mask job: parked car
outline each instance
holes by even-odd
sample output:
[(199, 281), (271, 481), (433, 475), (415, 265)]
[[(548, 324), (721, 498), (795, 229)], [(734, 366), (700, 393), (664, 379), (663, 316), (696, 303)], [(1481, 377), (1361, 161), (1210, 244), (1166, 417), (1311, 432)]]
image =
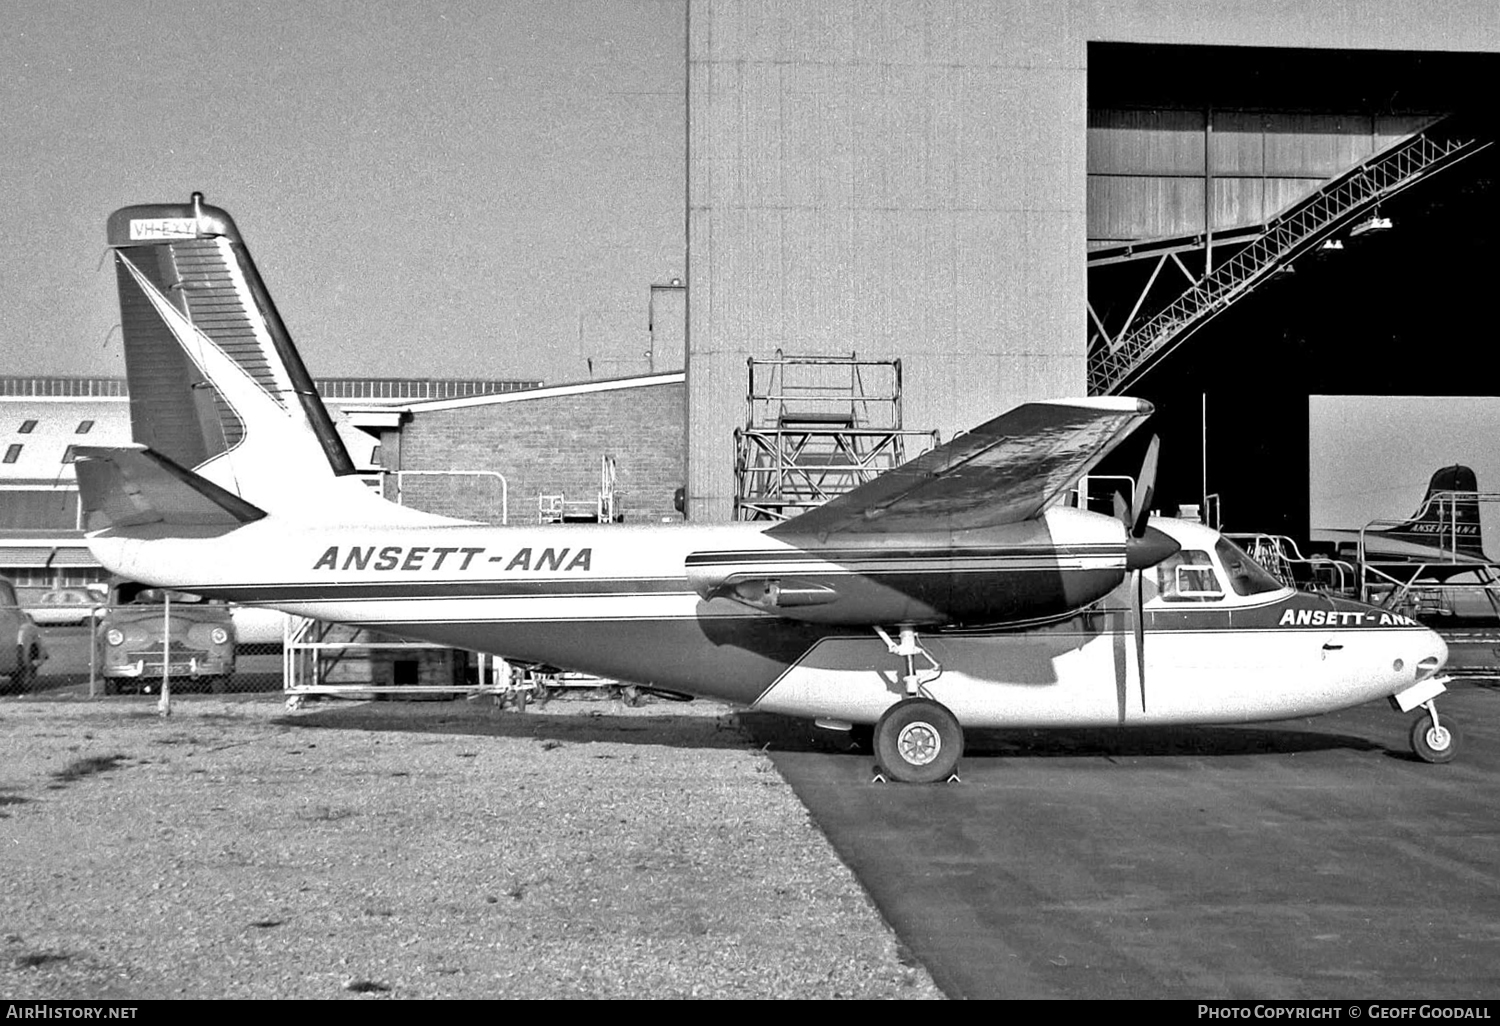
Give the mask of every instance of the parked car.
[(83, 587), (54, 588), (44, 593), (28, 610), (34, 622), (41, 626), (76, 625), (87, 623), (92, 617), (93, 611), (100, 603), (100, 599), (88, 589)]
[(14, 585), (8, 579), (0, 578), (0, 676), (6, 677), (8, 690), (16, 692), (25, 692), (33, 686), (40, 667), (47, 657), (40, 630), (28, 614), (19, 605)]
[(95, 629), (96, 662), (107, 695), (126, 690), (154, 691), (160, 689), (164, 668), (168, 666), (174, 688), (224, 690), (235, 669), (235, 632), (228, 605), (190, 594), (124, 581), (112, 584), (109, 602)]

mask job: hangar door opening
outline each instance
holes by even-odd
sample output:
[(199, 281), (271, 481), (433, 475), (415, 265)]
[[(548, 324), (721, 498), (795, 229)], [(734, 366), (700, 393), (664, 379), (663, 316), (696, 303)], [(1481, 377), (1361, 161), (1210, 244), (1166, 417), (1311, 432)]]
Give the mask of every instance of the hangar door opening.
[[(1095, 394), (1133, 394), (1156, 402), (1164, 446), (1159, 498), (1166, 510), (1217, 494), (1226, 529), (1308, 536), (1310, 395), (1491, 395), (1495, 359), (1482, 331), (1495, 264), (1487, 238), (1496, 222), (1496, 126), (1487, 98), (1500, 55), (1090, 44), (1088, 139), (1089, 382)], [(1128, 450), (1116, 458), (1125, 469), (1140, 453)]]

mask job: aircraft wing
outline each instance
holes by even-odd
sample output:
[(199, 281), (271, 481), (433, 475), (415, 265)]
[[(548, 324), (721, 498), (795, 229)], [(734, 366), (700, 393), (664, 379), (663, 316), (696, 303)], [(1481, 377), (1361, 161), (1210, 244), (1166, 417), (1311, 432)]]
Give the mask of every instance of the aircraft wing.
[(769, 529), (766, 534), (785, 538), (840, 533), (890, 533), (989, 527), (1022, 521), (1037, 515), (1151, 415), (1152, 404), (1132, 398), (1112, 397), (1026, 403), (827, 503)]

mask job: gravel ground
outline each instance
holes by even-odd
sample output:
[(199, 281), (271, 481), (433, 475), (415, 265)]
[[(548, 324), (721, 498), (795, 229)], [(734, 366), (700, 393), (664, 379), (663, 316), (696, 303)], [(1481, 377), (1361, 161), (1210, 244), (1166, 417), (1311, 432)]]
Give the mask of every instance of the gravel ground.
[(724, 707), (655, 703), (633, 709), (604, 697), (572, 695), (521, 714), (483, 702), (327, 702), (289, 713), (278, 699), (178, 699), (169, 718), (157, 717), (154, 699), (0, 700), (0, 997), (98, 999), (207, 998), (940, 998), (765, 756), (754, 750)]

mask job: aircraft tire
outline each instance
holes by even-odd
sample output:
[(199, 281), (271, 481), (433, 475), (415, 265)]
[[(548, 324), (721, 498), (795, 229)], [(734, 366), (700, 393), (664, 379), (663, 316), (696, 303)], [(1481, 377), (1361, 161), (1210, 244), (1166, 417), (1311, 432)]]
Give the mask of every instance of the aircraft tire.
[(1459, 747), (1459, 734), (1445, 717), (1441, 725), (1435, 727), (1430, 714), (1424, 713), (1413, 722), (1410, 734), (1410, 742), (1414, 753), (1422, 761), (1435, 764), (1443, 764), (1452, 761)]
[(945, 781), (954, 774), (963, 749), (963, 732), (955, 716), (940, 703), (924, 698), (907, 698), (888, 708), (874, 727), (874, 750), (877, 762), (886, 775), (897, 782), (930, 783)]

